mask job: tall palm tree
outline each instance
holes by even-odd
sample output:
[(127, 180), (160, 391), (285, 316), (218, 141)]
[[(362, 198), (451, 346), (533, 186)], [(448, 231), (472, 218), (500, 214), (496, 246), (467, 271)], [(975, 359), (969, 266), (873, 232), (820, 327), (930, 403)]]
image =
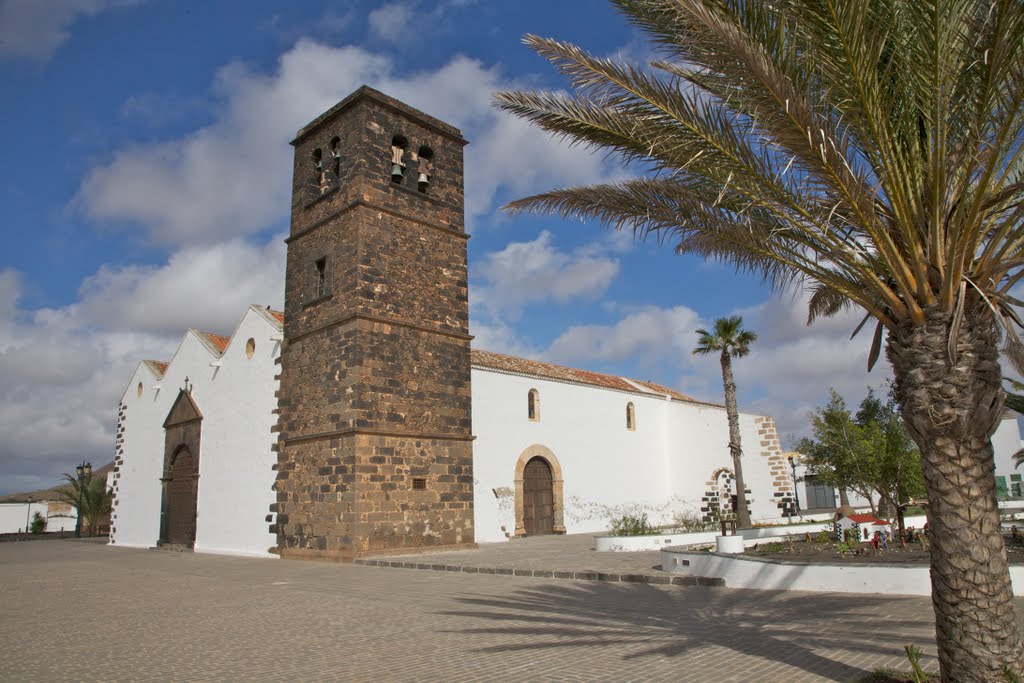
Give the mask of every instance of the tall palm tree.
[(884, 339), (903, 419), (920, 450), (931, 515), (931, 575), (942, 681), (997, 680), (1003, 667), (1024, 670), (1021, 639), (1015, 623), (1007, 558), (998, 520), (991, 439), (1003, 411), (999, 347), (1018, 368), (1024, 359), (1012, 287), (1024, 277), (1024, 5), (1020, 0), (772, 0), (612, 0), (654, 42), (660, 57), (645, 68), (593, 56), (572, 45), (530, 35), (525, 40), (569, 79), (570, 92), (505, 92), (496, 94), (497, 106), (575, 143), (616, 153), (646, 173), (619, 183), (557, 189), (513, 202), (509, 209), (597, 219), (642, 237), (652, 233), (674, 242), (676, 250), (723, 261), (779, 287), (800, 284), (811, 289), (809, 321), (856, 306), (875, 324), (868, 367), (878, 359)]
[(729, 450), (732, 458), (737, 494), (736, 512), (738, 527), (749, 528), (751, 523), (746, 499), (741, 457), (742, 453), (736, 397), (736, 386), (732, 368), (732, 357), (740, 358), (748, 355), (750, 346), (757, 338), (756, 333), (742, 328), (742, 316), (727, 317), (715, 320), (713, 333), (703, 329), (697, 329), (698, 344), (692, 353), (699, 355), (719, 354), (724, 387), (726, 409), (729, 431)]

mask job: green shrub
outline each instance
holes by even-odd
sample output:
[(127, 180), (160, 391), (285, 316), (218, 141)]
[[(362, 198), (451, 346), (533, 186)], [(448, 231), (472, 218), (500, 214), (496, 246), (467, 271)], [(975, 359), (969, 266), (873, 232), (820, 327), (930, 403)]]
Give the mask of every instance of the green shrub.
[(841, 555), (845, 555), (850, 552), (854, 550), (858, 544), (856, 541), (851, 541), (847, 541), (838, 543), (835, 544), (834, 548), (837, 553)]
[(47, 524), (47, 520), (38, 510), (33, 516), (30, 525), (30, 532), (33, 534), (40, 534), (44, 533)]
[(613, 536), (634, 536), (655, 535), (659, 533), (659, 530), (649, 524), (646, 513), (639, 514), (641, 515), (626, 514), (610, 520), (611, 529), (610, 534)]
[(920, 664), (921, 650), (914, 645), (910, 644), (904, 646), (905, 651), (912, 668), (912, 677), (913, 683), (928, 683), (930, 679), (929, 675), (925, 672)]
[(822, 544), (831, 542), (834, 538), (834, 533), (824, 530), (817, 534), (814, 538), (814, 542)]
[(679, 512), (674, 516), (672, 528), (680, 533), (687, 533), (707, 531), (712, 531), (718, 529), (718, 521), (715, 519), (706, 519), (698, 512)]

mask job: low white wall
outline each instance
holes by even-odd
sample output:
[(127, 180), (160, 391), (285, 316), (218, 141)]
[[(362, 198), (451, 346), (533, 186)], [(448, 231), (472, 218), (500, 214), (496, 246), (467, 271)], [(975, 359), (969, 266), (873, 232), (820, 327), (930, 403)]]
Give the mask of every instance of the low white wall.
[[(773, 590), (799, 590), (803, 591), (892, 594), (928, 596), (932, 593), (928, 566), (904, 566), (879, 564), (819, 565), (793, 564), (761, 559), (669, 548), (662, 548), (661, 555), (663, 570), (672, 573), (724, 579), (727, 587)], [(1011, 565), (1010, 572), (1015, 596), (1024, 596), (1024, 567)]]
[[(629, 552), (658, 550), (664, 549), (666, 545), (677, 546), (688, 546), (714, 544), (720, 531), (716, 531), (640, 536), (595, 536), (595, 551)], [(793, 535), (801, 536), (808, 532), (815, 534), (821, 531), (831, 531), (831, 523), (816, 523), (781, 527), (762, 527), (738, 530), (737, 534), (745, 538), (745, 545), (750, 545), (767, 540), (783, 538)]]
[[(33, 502), (31, 503), (6, 503), (0, 504), (0, 533), (11, 533), (26, 532), (26, 517), (30, 525), (32, 517), (38, 512), (47, 520), (46, 532), (74, 531), (76, 519), (73, 507), (67, 516), (52, 516), (49, 510), (49, 502)], [(54, 504), (55, 513), (67, 507), (61, 504)]]

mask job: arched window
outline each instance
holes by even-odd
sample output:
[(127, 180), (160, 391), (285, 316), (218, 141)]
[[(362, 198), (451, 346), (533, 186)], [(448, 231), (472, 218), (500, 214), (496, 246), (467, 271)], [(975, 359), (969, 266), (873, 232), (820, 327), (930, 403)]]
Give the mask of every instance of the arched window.
[(528, 419), (532, 421), (540, 421), (540, 404), (539, 393), (535, 388), (528, 391)]
[(626, 407), (626, 426), (627, 430), (634, 431), (636, 427), (635, 416), (635, 408), (633, 403), (629, 402)]
[(409, 143), (403, 135), (395, 135), (392, 140), (391, 149), (392, 154), (391, 159), (391, 181), (399, 184), (403, 181), (406, 167), (404, 156)]
[(321, 193), (327, 188), (323, 162), (323, 154), (321, 148), (315, 148), (312, 154), (313, 170), (313, 185), (319, 189)]
[(331, 154), (331, 172), (334, 180), (337, 181), (340, 175), (340, 137), (336, 136), (331, 140), (330, 146)]
[(433, 171), (432, 159), (434, 155), (433, 151), (427, 146), (421, 146), (418, 150), (417, 156), (418, 160), (417, 179), (418, 187), (419, 191), (425, 193), (430, 183)]

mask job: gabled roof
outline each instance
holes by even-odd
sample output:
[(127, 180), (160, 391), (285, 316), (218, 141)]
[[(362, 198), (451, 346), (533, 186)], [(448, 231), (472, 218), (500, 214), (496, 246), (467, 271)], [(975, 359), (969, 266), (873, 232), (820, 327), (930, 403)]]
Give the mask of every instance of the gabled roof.
[(857, 524), (866, 524), (887, 525), (891, 524), (888, 521), (882, 520), (870, 514), (853, 514), (846, 517)]
[(222, 354), (225, 351), (231, 340), (231, 337), (204, 332), (197, 330), (192, 331), (203, 341), (213, 348), (218, 354)]
[(633, 393), (656, 395), (681, 401), (715, 406), (719, 405), (702, 401), (652, 382), (643, 382), (622, 377), (562, 366), (549, 363), (481, 350), (474, 348), (471, 352), (471, 364), (478, 367), (496, 370), (507, 373), (582, 384)]
[(142, 362), (150, 369), (157, 379), (162, 379), (169, 365), (169, 362), (152, 360), (146, 360)]

